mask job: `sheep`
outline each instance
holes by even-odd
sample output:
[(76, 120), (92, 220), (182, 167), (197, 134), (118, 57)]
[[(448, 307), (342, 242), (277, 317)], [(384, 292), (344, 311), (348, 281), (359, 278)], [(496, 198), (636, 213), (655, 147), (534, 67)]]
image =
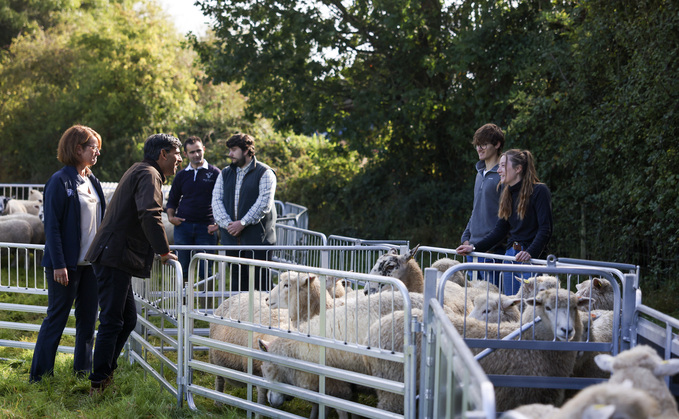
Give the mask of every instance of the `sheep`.
[[(603, 278), (592, 278), (594, 279), (584, 281), (576, 285), (577, 290), (576, 295), (581, 296), (592, 298), (592, 309), (613, 310), (614, 308), (614, 292), (613, 287), (607, 279)], [(586, 310), (589, 308), (585, 307), (582, 309)]]
[[(441, 258), (434, 262), (431, 266), (431, 268), (434, 268), (443, 273), (452, 267), (461, 263), (456, 260), (448, 258)], [(453, 276), (451, 280), (455, 283), (464, 287), (466, 283), (465, 279), (465, 275), (463, 271), (457, 271)]]
[(34, 189), (30, 189), (29, 191), (29, 195), (28, 200), (31, 201), (37, 201), (41, 203), (43, 203), (43, 194), (41, 191)]
[(534, 404), (523, 405), (511, 410), (504, 412), (500, 418), (501, 419), (535, 419), (552, 418), (560, 409), (550, 404), (532, 403)]
[[(591, 316), (582, 315), (583, 327), (583, 340), (587, 339), (591, 342), (612, 342), (613, 336), (613, 312), (606, 310), (592, 310)], [(593, 358), (602, 352), (589, 351), (585, 351), (578, 356), (572, 376), (576, 377), (597, 378), (606, 378), (610, 375), (599, 368)]]
[[(319, 314), (321, 309), (320, 304), (320, 298), (321, 292), (320, 281), (316, 275), (291, 271), (286, 271), (281, 274), (277, 285), (273, 288), (265, 299), (272, 309), (288, 309), (289, 319), (294, 326), (298, 325), (302, 322), (307, 322), (310, 318)], [(325, 310), (333, 306), (333, 300), (329, 293), (325, 290), (326, 298)]]
[(30, 223), (24, 219), (10, 218), (5, 216), (0, 218), (0, 242), (19, 243), (30, 244), (33, 237), (33, 230)]
[[(371, 331), (369, 321), (378, 320), (386, 314), (403, 309), (404, 299), (400, 293), (383, 291), (375, 295), (359, 296), (355, 299), (349, 299), (344, 306), (327, 310), (325, 322), (326, 336), (350, 344), (361, 344), (366, 342)], [(319, 362), (319, 346), (308, 342), (281, 338), (277, 338), (270, 342), (261, 339), (260, 349), (275, 354), (311, 362)], [(286, 383), (314, 391), (318, 391), (318, 378), (315, 374), (296, 370), (275, 363), (264, 361), (262, 365), (263, 376), (269, 381)], [(326, 348), (326, 365), (359, 373), (366, 374), (367, 370), (359, 354), (332, 348)], [(352, 387), (349, 383), (333, 379), (326, 379), (326, 394), (347, 399), (352, 397)], [(299, 331), (309, 335), (318, 336), (320, 329), (320, 315), (311, 319), (308, 324), (300, 326)], [(285, 399), (282, 394), (269, 390), (268, 395), (269, 403), (274, 407), (279, 407)], [(413, 307), (422, 308), (424, 303), (422, 294), (410, 294)], [(312, 416), (318, 415), (318, 406), (315, 404)], [(341, 417), (346, 413), (340, 412)]]
[[(254, 295), (254, 322), (272, 327), (279, 327), (288, 323), (288, 310), (275, 310), (263, 303), (267, 294), (257, 291), (251, 291)], [(233, 319), (240, 321), (249, 319), (249, 297), (247, 293), (243, 293), (231, 297), (223, 301), (221, 305), (214, 311), (214, 316)], [(241, 346), (248, 347), (248, 331), (219, 324), (211, 323), (209, 337), (218, 340)], [(247, 371), (248, 360), (246, 357), (210, 348), (209, 353), (210, 363), (244, 372)], [(217, 375), (215, 379), (215, 391), (224, 392), (224, 378)], [(258, 332), (253, 332), (253, 348), (257, 348), (258, 339), (266, 339), (268, 336)], [(261, 376), (261, 361), (253, 359), (253, 374)], [(258, 402), (264, 404), (265, 391), (258, 391)], [(241, 383), (233, 383), (239, 385)]]
[(532, 298), (540, 292), (547, 289), (560, 287), (559, 281), (557, 277), (548, 275), (540, 275), (532, 277), (526, 279), (521, 277), (515, 277), (515, 279), (521, 282), (521, 286), (515, 296), (523, 299)]
[(633, 388), (630, 380), (619, 384), (604, 383), (590, 386), (582, 390), (574, 397), (569, 400), (560, 408), (547, 404), (537, 404), (524, 405), (506, 412), (499, 419), (541, 419), (545, 418), (556, 419), (627, 419), (648, 418), (656, 416), (659, 412), (659, 407), (657, 401), (651, 398), (645, 391)]
[(14, 213), (4, 216), (0, 220), (22, 219), (26, 221), (30, 224), (32, 231), (32, 235), (30, 243), (35, 244), (45, 244), (45, 234), (44, 225), (42, 221), (37, 215), (26, 213)]
[(517, 306), (521, 303), (521, 299), (494, 293), (484, 293), (475, 297), (473, 301), (473, 308), (469, 314), (469, 318), (474, 318), (480, 320), (492, 322), (517, 322), (521, 319), (521, 314)]
[(3, 213), (3, 215), (18, 213), (26, 213), (27, 211), (25, 206), (14, 199), (10, 199), (6, 201), (5, 202)]
[[(370, 274), (397, 278), (404, 283), (407, 289), (411, 292), (422, 293), (424, 289), (424, 277), (419, 265), (413, 258), (419, 247), (418, 245), (403, 255), (399, 255), (395, 249), (392, 249), (378, 258), (371, 271)], [(383, 285), (379, 283), (371, 283), (365, 291), (366, 294), (378, 291)]]
[(336, 300), (341, 298), (345, 296), (349, 292), (354, 291), (350, 287), (348, 291), (346, 287), (345, 288), (344, 280), (341, 278), (328, 277), (326, 281), (326, 289), (330, 295)]
[(627, 419), (647, 418), (658, 417), (660, 410), (658, 401), (649, 396), (648, 392), (633, 387), (631, 381), (624, 381), (620, 383), (604, 383), (590, 386), (583, 389), (574, 397), (565, 403), (551, 418), (558, 419), (583, 418), (604, 418)]
[[(534, 298), (525, 299), (527, 306), (522, 318), (524, 323), (533, 320), (533, 315), (542, 317), (542, 321), (522, 334), (522, 340), (531, 340), (534, 332), (536, 340), (544, 340), (577, 341), (582, 338), (582, 324), (578, 307), (589, 302), (586, 298), (578, 299), (573, 292), (561, 289), (548, 289), (541, 292)], [(554, 376), (569, 377), (573, 370), (577, 353), (572, 351), (523, 350), (498, 349), (478, 361), (488, 374)], [(557, 405), (563, 401), (564, 389), (532, 388), (519, 388), (497, 387), (496, 392), (497, 409), (501, 411), (507, 410), (519, 405), (533, 403), (549, 403)], [(495, 324), (468, 318), (453, 317), (451, 321), (463, 337), (481, 339), (488, 337), (501, 338), (518, 329), (519, 323), (505, 323)]]
[[(526, 310), (523, 316), (523, 322), (533, 321), (533, 312), (543, 320), (522, 334), (522, 339), (531, 340), (534, 331), (536, 340), (554, 340), (567, 341), (580, 340), (582, 332), (582, 323), (579, 317), (578, 305), (589, 303), (586, 299), (577, 300), (574, 293), (564, 290), (548, 289), (525, 301), (532, 310)], [(515, 350), (497, 349), (479, 361), (487, 374), (553, 376), (568, 377), (572, 371), (576, 355), (574, 351)], [(496, 392), (496, 402), (498, 411), (507, 410), (519, 405), (531, 403), (546, 403), (559, 404), (563, 401), (564, 391), (560, 389), (530, 388), (515, 388), (497, 387)], [(466, 319), (447, 310), (446, 313), (454, 326), (464, 338), (483, 339), (490, 337), (503, 338), (520, 327), (520, 323), (505, 323), (495, 324), (467, 317)], [(391, 328), (403, 332), (404, 315), (395, 313), (380, 320), (383, 333), (378, 337), (374, 336), (377, 331), (371, 330), (371, 344), (378, 339), (386, 349), (394, 346), (394, 351), (403, 351), (403, 340), (395, 335), (392, 341)], [(403, 381), (403, 368), (392, 362), (375, 361), (366, 357), (364, 360), (371, 375), (398, 381)], [(403, 404), (402, 398), (394, 393), (380, 392), (378, 406), (394, 412), (400, 412)], [(389, 323), (396, 323), (393, 327)]]
[(20, 213), (26, 212), (35, 215), (39, 215), (41, 211), (42, 203), (32, 200), (10, 199), (7, 203), (5, 211), (5, 214)]
[(622, 352), (614, 357), (608, 354), (600, 354), (595, 357), (595, 361), (602, 370), (612, 373), (608, 383), (615, 384), (630, 380), (635, 388), (644, 390), (659, 403), (660, 413), (655, 417), (670, 418), (679, 418), (679, 413), (677, 409), (677, 404), (662, 377), (677, 374), (679, 370), (679, 359), (663, 360), (654, 349), (646, 345), (640, 345)]

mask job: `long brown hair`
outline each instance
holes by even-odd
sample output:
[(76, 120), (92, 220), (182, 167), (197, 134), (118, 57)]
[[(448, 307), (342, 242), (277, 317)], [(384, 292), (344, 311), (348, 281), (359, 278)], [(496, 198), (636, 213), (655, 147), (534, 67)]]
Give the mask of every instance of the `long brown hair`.
[[(524, 218), (529, 204), (530, 198), (534, 188), (534, 185), (540, 183), (538, 179), (532, 154), (527, 150), (511, 149), (504, 153), (506, 160), (511, 161), (513, 168), (522, 167), (521, 174), (522, 182), (517, 209), (517, 214), (520, 220)], [(512, 214), (512, 196), (509, 190), (509, 185), (504, 185), (501, 195), (498, 213), (498, 217), (507, 220)]]

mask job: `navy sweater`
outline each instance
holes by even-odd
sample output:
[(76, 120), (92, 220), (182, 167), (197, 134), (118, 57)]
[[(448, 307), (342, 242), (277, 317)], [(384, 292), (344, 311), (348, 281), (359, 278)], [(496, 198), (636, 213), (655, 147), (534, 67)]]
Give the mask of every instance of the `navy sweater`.
[(208, 164), (208, 168), (199, 168), (194, 180), (194, 170), (183, 170), (177, 173), (172, 184), (168, 197), (167, 208), (171, 208), (176, 210), (175, 217), (184, 218), (188, 223), (209, 224), (214, 223), (211, 205), (212, 193), (217, 177), (221, 171), (216, 167)]
[(476, 251), (484, 252), (491, 248), (499, 242), (509, 233), (508, 248), (515, 242), (519, 242), (532, 258), (541, 258), (551, 237), (553, 224), (552, 217), (551, 197), (550, 192), (546, 185), (541, 183), (535, 184), (525, 216), (521, 221), (517, 214), (517, 208), (522, 181), (509, 188), (512, 196), (512, 214), (508, 220), (499, 219), (494, 229), (480, 241), (474, 244)]

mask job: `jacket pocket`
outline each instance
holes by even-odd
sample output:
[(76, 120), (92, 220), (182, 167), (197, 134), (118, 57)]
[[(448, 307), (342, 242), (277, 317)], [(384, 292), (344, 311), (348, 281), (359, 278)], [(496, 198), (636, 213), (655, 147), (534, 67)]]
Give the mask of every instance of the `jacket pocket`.
[(145, 268), (147, 258), (149, 251), (149, 246), (147, 242), (129, 237), (126, 240), (126, 245), (122, 253), (122, 261), (123, 265), (134, 270), (141, 270)]

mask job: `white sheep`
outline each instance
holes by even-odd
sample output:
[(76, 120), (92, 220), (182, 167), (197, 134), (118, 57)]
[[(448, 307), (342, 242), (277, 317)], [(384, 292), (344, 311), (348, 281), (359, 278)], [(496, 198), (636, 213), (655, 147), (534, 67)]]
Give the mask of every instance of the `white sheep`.
[[(423, 293), (424, 287), (424, 277), (419, 264), (413, 259), (419, 247), (419, 245), (400, 256), (395, 249), (392, 249), (378, 258), (369, 274), (396, 278), (403, 282), (409, 292)], [(383, 286), (379, 283), (370, 283), (369, 287), (365, 289), (365, 293), (376, 292)]]
[[(575, 295), (592, 298), (592, 309), (613, 310), (614, 308), (614, 292), (613, 287), (607, 279), (603, 278), (592, 278), (594, 279), (584, 281), (576, 285), (577, 291)], [(582, 309), (586, 310), (589, 308), (585, 307)]]
[(518, 307), (521, 301), (520, 298), (502, 295), (495, 293), (483, 293), (476, 296), (473, 301), (473, 308), (469, 314), (469, 317), (484, 321), (495, 322), (517, 322), (521, 319), (521, 314)]
[[(264, 299), (272, 309), (287, 309), (290, 321), (295, 328), (302, 322), (306, 322), (311, 318), (319, 314), (321, 309), (320, 302), (321, 290), (320, 281), (316, 275), (307, 273), (303, 273), (292, 271), (287, 271), (280, 274), (278, 283), (270, 292), (268, 296)], [(333, 299), (325, 289), (326, 299), (325, 309), (329, 308), (333, 306)]]
[(615, 357), (607, 354), (600, 354), (595, 357), (595, 361), (601, 369), (612, 373), (608, 383), (621, 383), (629, 379), (635, 388), (644, 390), (659, 403), (661, 413), (655, 417), (662, 418), (679, 418), (676, 401), (662, 377), (678, 374), (679, 370), (679, 359), (663, 360), (654, 349), (646, 345), (640, 345), (625, 351), (621, 352)]
[[(381, 318), (386, 314), (403, 309), (405, 299), (399, 292), (382, 291), (376, 294), (364, 295), (354, 299), (349, 299), (345, 305), (327, 310), (325, 324), (326, 336), (335, 340), (349, 344), (363, 344), (368, 341), (368, 337), (371, 332), (370, 323)], [(270, 342), (261, 341), (260, 348), (270, 353), (311, 362), (319, 362), (319, 346), (308, 342), (281, 338), (277, 338)], [(291, 384), (309, 390), (318, 391), (318, 375), (292, 369), (275, 363), (262, 362), (262, 374), (269, 381)], [(332, 367), (365, 374), (367, 370), (359, 354), (327, 347), (326, 352), (326, 365)], [(326, 379), (326, 393), (333, 396), (348, 399), (353, 396), (351, 383), (332, 379)], [(299, 332), (318, 337), (320, 333), (320, 315), (311, 319), (308, 324), (300, 325)], [(274, 407), (279, 407), (285, 400), (285, 395), (269, 390), (268, 395), (269, 403)], [(413, 306), (421, 309), (424, 303), (422, 294), (413, 293), (409, 295)], [(318, 415), (318, 406), (314, 404), (313, 416)], [(345, 412), (338, 412), (344, 418)]]
[(35, 215), (39, 215), (41, 211), (42, 203), (33, 200), (11, 199), (6, 203), (5, 210), (5, 214), (20, 213), (26, 212)]
[[(461, 263), (456, 260), (448, 258), (441, 258), (434, 262), (431, 267), (443, 273), (448, 270), (448, 269)], [(466, 282), (465, 279), (465, 273), (462, 271), (457, 271), (450, 280), (464, 287)]]
[(524, 405), (505, 412), (499, 419), (632, 419), (651, 418), (660, 413), (658, 403), (643, 390), (633, 388), (630, 380), (620, 384), (604, 383), (590, 386), (583, 389), (574, 397), (569, 400), (560, 408), (547, 404), (537, 404)]
[(28, 200), (31, 201), (37, 201), (41, 203), (43, 203), (43, 194), (41, 191), (34, 189), (29, 189), (29, 195)]
[(32, 230), (32, 234), (30, 243), (35, 244), (45, 244), (45, 234), (44, 225), (41, 219), (36, 215), (31, 214), (27, 213), (13, 213), (2, 217), (0, 220), (21, 219), (27, 221), (30, 225)]
[[(583, 325), (583, 340), (589, 339), (590, 342), (612, 342), (613, 336), (613, 312), (609, 310), (593, 310), (589, 316), (584, 313), (581, 313)], [(608, 378), (609, 373), (600, 369), (593, 359), (602, 352), (590, 351), (584, 351), (578, 357), (573, 373), (573, 377), (598, 378)]]
[(8, 216), (0, 217), (0, 242), (17, 243), (23, 243), (28, 244), (32, 242), (33, 232), (32, 228), (29, 222), (23, 219), (13, 218), (8, 218)]
[[(523, 322), (533, 321), (533, 311), (536, 316), (540, 316), (542, 320), (522, 334), (522, 340), (533, 340), (533, 328), (536, 340), (548, 340), (571, 341), (581, 339), (582, 325), (579, 316), (578, 304), (588, 304), (586, 299), (578, 300), (573, 293), (565, 290), (548, 289), (525, 301), (532, 309), (526, 310), (523, 316)], [(479, 361), (486, 374), (552, 376), (569, 377), (575, 363), (576, 351), (521, 350), (497, 349)], [(499, 411), (507, 410), (523, 404), (536, 403), (560, 404), (563, 400), (563, 389), (497, 387), (496, 392), (496, 404)], [(505, 323), (495, 324), (467, 317), (466, 319), (447, 310), (446, 313), (454, 326), (463, 337), (473, 339), (502, 338), (520, 328), (520, 323)], [(396, 335), (392, 339), (391, 329), (399, 330), (402, 336), (404, 318), (403, 314), (394, 313), (380, 320), (382, 333), (379, 337), (382, 347), (394, 346), (394, 350), (402, 352), (403, 339)], [(371, 375), (398, 381), (403, 381), (403, 367), (396, 363), (366, 358), (364, 360)], [(400, 412), (403, 407), (402, 397), (390, 392), (378, 392), (378, 406), (392, 412)], [(371, 344), (376, 338), (374, 329), (371, 333)]]
[(636, 419), (658, 417), (660, 410), (658, 402), (645, 391), (633, 387), (631, 381), (625, 381), (621, 383), (602, 383), (584, 388), (574, 397), (566, 402), (561, 408), (550, 417), (554, 419), (591, 418)]
[[(267, 294), (257, 291), (251, 291), (254, 295), (253, 323), (259, 324), (277, 328), (285, 327), (288, 323), (288, 315), (287, 310), (274, 310), (264, 303)], [(245, 292), (226, 299), (214, 312), (214, 316), (241, 321), (249, 321), (249, 294)], [(211, 323), (209, 337), (218, 340), (241, 346), (248, 347), (248, 331), (243, 329), (231, 327), (219, 324)], [(210, 363), (244, 372), (247, 371), (248, 358), (240, 355), (214, 349), (209, 349), (209, 356)], [(267, 339), (271, 337), (258, 332), (253, 332), (253, 348), (258, 348), (258, 339)], [(215, 390), (220, 392), (224, 391), (224, 378), (217, 375), (215, 379)], [(253, 359), (253, 374), (261, 376), (261, 361)], [(258, 391), (258, 402), (263, 404), (265, 400), (265, 391)], [(233, 384), (242, 385), (234, 382)]]
[(535, 297), (538, 293), (547, 289), (558, 288), (560, 287), (559, 281), (557, 277), (548, 275), (539, 275), (528, 278), (515, 277), (521, 284), (519, 289), (515, 296), (523, 299)]
[[(586, 298), (578, 299), (573, 292), (561, 289), (547, 289), (536, 296), (525, 300), (527, 307), (523, 315), (523, 322), (533, 321), (533, 314), (543, 320), (522, 334), (522, 340), (532, 340), (534, 332), (536, 340), (579, 341), (582, 335), (582, 324), (578, 307), (589, 302)], [(514, 375), (528, 375), (570, 377), (575, 364), (577, 351), (523, 350), (497, 349), (478, 361), (487, 374)], [(503, 387), (497, 387), (496, 392), (496, 404), (499, 411), (509, 410), (519, 405), (534, 403), (547, 403), (558, 405), (563, 401), (564, 389)], [(503, 338), (518, 328), (518, 323), (488, 323), (474, 319), (454, 317), (450, 320), (465, 339)]]

